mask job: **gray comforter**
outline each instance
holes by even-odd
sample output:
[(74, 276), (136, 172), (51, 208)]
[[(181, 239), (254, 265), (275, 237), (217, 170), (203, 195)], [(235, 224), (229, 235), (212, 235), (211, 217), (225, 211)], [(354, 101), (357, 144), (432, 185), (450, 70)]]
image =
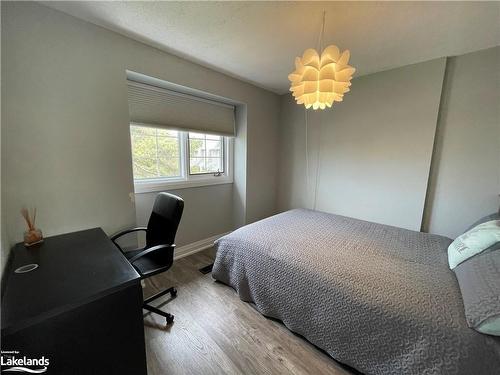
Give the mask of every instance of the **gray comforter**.
[(298, 209), (286, 212), (243, 227), (217, 241), (217, 256), (213, 269), (214, 278), (235, 288), (242, 300), (252, 302), (263, 315), (279, 319), (291, 330), (303, 336), (337, 360), (367, 374), (500, 374), (500, 338), (478, 333), (467, 326), (462, 299), (455, 275), (448, 269), (446, 250), (451, 241), (447, 238), (309, 210)]

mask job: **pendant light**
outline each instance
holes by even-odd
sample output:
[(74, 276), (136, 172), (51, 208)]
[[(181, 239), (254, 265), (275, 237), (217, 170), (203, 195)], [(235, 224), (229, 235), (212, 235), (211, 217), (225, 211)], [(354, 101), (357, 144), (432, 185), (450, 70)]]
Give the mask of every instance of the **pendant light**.
[(302, 56), (295, 59), (295, 71), (290, 74), (288, 78), (291, 82), (290, 90), (295, 98), (297, 104), (304, 104), (306, 109), (313, 108), (314, 110), (321, 109), (330, 108), (335, 101), (341, 102), (345, 93), (349, 91), (352, 76), (356, 69), (348, 65), (350, 54), (347, 49), (341, 53), (338, 47), (334, 45), (330, 45), (322, 50), (325, 22), (325, 13), (324, 11), (322, 29), (320, 35), (320, 43), (319, 52), (311, 48), (305, 50)]

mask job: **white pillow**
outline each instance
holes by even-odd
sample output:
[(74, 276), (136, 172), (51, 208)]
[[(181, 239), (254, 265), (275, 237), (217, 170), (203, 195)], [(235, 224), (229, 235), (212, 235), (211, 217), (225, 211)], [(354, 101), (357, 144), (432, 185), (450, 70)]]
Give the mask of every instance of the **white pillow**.
[(500, 220), (492, 220), (478, 225), (456, 238), (448, 248), (448, 258), (450, 269), (454, 269), (459, 264), (473, 256), (491, 248), (492, 249), (499, 245), (500, 239)]

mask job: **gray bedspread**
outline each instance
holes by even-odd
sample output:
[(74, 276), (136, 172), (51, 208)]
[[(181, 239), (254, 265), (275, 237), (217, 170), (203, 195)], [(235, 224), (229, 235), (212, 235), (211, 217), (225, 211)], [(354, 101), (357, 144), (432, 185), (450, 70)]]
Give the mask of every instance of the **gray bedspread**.
[(214, 278), (235, 288), (242, 300), (253, 302), (262, 314), (281, 320), (290, 329), (324, 350), (337, 360), (367, 374), (500, 374), (500, 338), (478, 333), (467, 326), (462, 299), (455, 274), (448, 268), (446, 250), (451, 241), (447, 238), (310, 210), (298, 209), (280, 214), (243, 227), (216, 241), (217, 255), (213, 270)]

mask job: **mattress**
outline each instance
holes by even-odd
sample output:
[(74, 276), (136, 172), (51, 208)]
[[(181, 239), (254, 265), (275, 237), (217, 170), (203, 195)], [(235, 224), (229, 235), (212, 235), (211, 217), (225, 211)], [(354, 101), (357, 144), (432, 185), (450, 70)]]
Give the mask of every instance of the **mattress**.
[(252, 302), (263, 315), (281, 320), (292, 331), (301, 335), (335, 359), (367, 374), (495, 374), (500, 370), (500, 338), (478, 333), (467, 326), (462, 299), (455, 275), (448, 267), (446, 249), (452, 241), (448, 238), (305, 209), (297, 209), (282, 213), (243, 227), (216, 241), (217, 254), (212, 274), (215, 279), (233, 287), (243, 301)]

